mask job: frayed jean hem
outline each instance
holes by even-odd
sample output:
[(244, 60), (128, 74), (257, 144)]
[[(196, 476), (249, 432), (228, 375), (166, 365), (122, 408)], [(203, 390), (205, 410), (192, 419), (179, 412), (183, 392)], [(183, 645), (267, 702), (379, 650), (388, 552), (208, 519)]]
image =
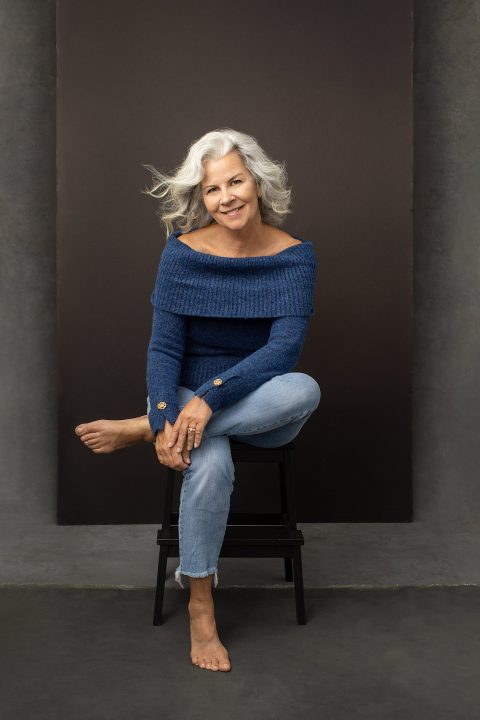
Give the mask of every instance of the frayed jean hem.
[(181, 580), (181, 574), (191, 577), (195, 578), (206, 577), (211, 574), (214, 574), (214, 587), (216, 588), (218, 584), (218, 572), (216, 567), (210, 568), (206, 571), (198, 573), (193, 573), (185, 572), (178, 567), (175, 571), (175, 581), (180, 585), (183, 589), (184, 587)]

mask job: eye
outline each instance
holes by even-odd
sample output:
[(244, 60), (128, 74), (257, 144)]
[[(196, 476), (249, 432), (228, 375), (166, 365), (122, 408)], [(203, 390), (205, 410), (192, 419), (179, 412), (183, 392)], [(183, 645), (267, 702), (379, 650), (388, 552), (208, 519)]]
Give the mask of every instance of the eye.
[[(231, 181), (233, 183), (240, 183), (244, 182), (240, 179), (238, 178)], [(206, 194), (208, 194), (212, 191), (216, 189), (215, 185), (214, 187), (210, 187), (206, 192)]]

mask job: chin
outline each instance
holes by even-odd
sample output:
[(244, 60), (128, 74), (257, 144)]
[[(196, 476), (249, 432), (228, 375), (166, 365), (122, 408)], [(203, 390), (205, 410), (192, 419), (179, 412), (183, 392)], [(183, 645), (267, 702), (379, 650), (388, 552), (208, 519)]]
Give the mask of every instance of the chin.
[(242, 227), (247, 224), (251, 219), (248, 214), (244, 214), (243, 217), (230, 217), (222, 215), (219, 221), (224, 225), (228, 227)]

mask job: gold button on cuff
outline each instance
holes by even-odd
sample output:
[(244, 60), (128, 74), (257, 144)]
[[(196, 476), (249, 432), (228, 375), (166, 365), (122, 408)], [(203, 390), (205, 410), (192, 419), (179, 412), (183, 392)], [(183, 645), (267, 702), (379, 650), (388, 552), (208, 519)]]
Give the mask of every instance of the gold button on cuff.
[(161, 410), (167, 407), (167, 406), (166, 402), (162, 401), (157, 404), (157, 409)]
[(214, 378), (213, 384), (217, 386), (222, 384), (223, 382), (224, 381), (220, 378), (216, 378), (215, 380)]

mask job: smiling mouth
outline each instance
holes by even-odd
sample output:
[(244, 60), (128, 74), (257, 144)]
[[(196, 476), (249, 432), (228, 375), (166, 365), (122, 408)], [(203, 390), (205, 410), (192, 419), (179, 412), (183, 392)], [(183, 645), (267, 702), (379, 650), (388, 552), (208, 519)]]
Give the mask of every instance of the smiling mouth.
[(240, 206), (238, 207), (228, 211), (222, 211), (224, 215), (225, 214), (233, 215), (235, 214), (244, 206)]

